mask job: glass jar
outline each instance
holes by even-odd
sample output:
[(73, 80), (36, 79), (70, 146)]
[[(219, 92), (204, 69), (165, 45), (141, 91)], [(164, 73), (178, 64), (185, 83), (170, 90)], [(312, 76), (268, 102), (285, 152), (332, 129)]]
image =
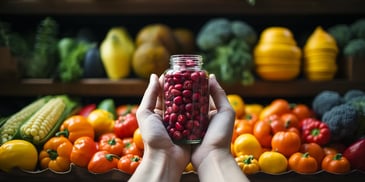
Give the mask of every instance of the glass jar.
[(209, 97), (208, 72), (202, 69), (203, 59), (201, 55), (172, 55), (170, 58), (170, 68), (165, 71), (164, 74), (163, 103), (164, 103), (163, 120), (165, 126), (170, 136), (175, 143), (196, 144), (200, 143), (206, 132), (209, 122), (208, 114), (209, 110)]

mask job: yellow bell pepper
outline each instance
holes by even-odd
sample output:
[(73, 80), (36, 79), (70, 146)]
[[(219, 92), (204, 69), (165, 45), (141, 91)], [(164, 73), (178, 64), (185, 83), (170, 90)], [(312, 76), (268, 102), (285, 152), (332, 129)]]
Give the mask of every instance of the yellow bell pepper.
[(260, 169), (257, 159), (254, 158), (253, 155), (241, 155), (235, 158), (235, 159), (238, 165), (242, 170), (245, 174), (253, 174), (259, 171)]
[(36, 147), (31, 143), (27, 141), (23, 140), (15, 139), (16, 140), (11, 140), (6, 142), (2, 145), (0, 147), (0, 170), (7, 172), (10, 172), (13, 168), (18, 168), (31, 171), (35, 170), (38, 160), (38, 153)]

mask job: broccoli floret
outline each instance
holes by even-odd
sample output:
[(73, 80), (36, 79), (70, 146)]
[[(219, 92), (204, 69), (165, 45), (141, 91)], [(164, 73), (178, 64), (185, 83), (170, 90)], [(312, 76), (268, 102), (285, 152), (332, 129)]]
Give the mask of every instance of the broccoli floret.
[(360, 96), (354, 97), (346, 102), (346, 104), (348, 104), (352, 106), (357, 110), (359, 123), (359, 127), (356, 133), (356, 136), (359, 138), (365, 135), (365, 95)]
[(361, 18), (363, 19), (359, 19), (350, 25), (351, 30), (353, 35), (354, 35), (355, 38), (358, 38), (365, 39), (365, 18)]
[(357, 111), (352, 105), (346, 104), (341, 104), (336, 106), (335, 106), (328, 111), (324, 113), (324, 114), (322, 118), (322, 122), (326, 123), (329, 127), (331, 132), (332, 140), (335, 141), (342, 141), (353, 138), (353, 137), (359, 126)]
[(251, 47), (256, 43), (257, 39), (257, 34), (255, 30), (248, 24), (247, 23), (242, 21), (236, 20), (237, 21), (232, 21), (231, 26), (232, 24), (232, 31), (235, 37), (242, 39), (247, 42), (250, 46)]
[(320, 118), (322, 117), (325, 112), (326, 112), (333, 108), (332, 107), (342, 104), (343, 102), (342, 98), (338, 92), (327, 90), (325, 90), (316, 95), (312, 103), (312, 108), (316, 115)]
[(328, 28), (327, 32), (333, 36), (336, 41), (338, 46), (341, 48), (343, 48), (352, 38), (352, 34), (351, 30), (349, 26), (345, 24), (338, 24)]
[(197, 35), (197, 44), (200, 49), (205, 51), (214, 49), (215, 48), (221, 45), (222, 45), (228, 41), (232, 35), (232, 32), (231, 25), (230, 21), (224, 18), (215, 18), (206, 22), (203, 26), (200, 31)]
[(349, 42), (344, 48), (344, 55), (348, 57), (360, 58), (365, 58), (365, 40), (363, 39), (361, 39), (357, 38), (359, 39), (354, 39)]
[(357, 89), (351, 89), (349, 90), (345, 93), (343, 97), (345, 103), (346, 102), (347, 102), (356, 97), (363, 96), (365, 96), (365, 92), (361, 90)]

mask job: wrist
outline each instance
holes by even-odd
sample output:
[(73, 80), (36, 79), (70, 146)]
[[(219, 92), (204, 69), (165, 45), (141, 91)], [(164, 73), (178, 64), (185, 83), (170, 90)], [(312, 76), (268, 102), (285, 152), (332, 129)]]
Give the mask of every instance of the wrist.
[(146, 149), (141, 163), (135, 172), (135, 174), (131, 177), (130, 181), (149, 181), (154, 182), (154, 181), (158, 182), (163, 181), (180, 181), (181, 175), (183, 171), (176, 162), (176, 160), (170, 160), (174, 158), (170, 153), (165, 150), (153, 149)]

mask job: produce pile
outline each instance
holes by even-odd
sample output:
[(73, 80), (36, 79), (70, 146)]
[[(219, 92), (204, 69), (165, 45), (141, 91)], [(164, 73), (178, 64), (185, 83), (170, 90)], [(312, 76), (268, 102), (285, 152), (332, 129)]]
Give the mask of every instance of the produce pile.
[[(314, 26), (311, 36), (306, 37), (305, 45), (297, 45), (295, 38), (302, 36), (291, 31), (288, 27), (278, 26), (267, 27), (260, 33), (251, 25), (240, 19), (231, 20), (223, 17), (212, 18), (203, 23), (198, 30), (193, 30), (186, 27), (171, 27), (163, 23), (148, 24), (142, 27), (136, 32), (130, 32), (129, 27), (117, 26), (110, 27), (101, 41), (95, 39), (93, 31), (89, 29), (82, 29), (75, 35), (61, 36), (63, 32), (59, 32), (61, 25), (51, 17), (45, 17), (34, 31), (34, 35), (29, 36), (13, 32), (6, 22), (0, 22), (0, 45), (9, 47), (12, 55), (16, 58), (19, 71), (19, 78), (49, 78), (63, 82), (71, 82), (86, 78), (107, 78), (114, 80), (129, 78), (147, 78), (152, 73), (160, 74), (169, 67), (169, 57), (174, 54), (199, 54), (204, 56), (204, 68), (210, 73), (214, 73), (220, 82), (231, 83), (252, 84), (257, 79), (273, 81), (284, 81), (296, 79), (302, 76), (310, 80), (332, 80), (342, 68), (338, 60), (351, 57), (357, 60), (363, 60), (365, 47), (365, 19), (359, 19), (351, 24), (338, 24), (328, 27)], [(133, 38), (132, 33), (137, 35)]]
[[(358, 90), (350, 90), (342, 96), (336, 92), (327, 90), (320, 93), (313, 99), (312, 105), (293, 103), (281, 98), (277, 98), (267, 105), (245, 103), (241, 96), (233, 94), (226, 95), (236, 114), (231, 143), (231, 151), (242, 171), (248, 175), (260, 172), (271, 174), (279, 174), (289, 171), (293, 171), (302, 174), (311, 174), (321, 171), (337, 174), (345, 174), (355, 169), (365, 171), (365, 139), (361, 138), (365, 135), (365, 92)], [(0, 171), (11, 172), (15, 167), (28, 171), (35, 171), (47, 169), (56, 172), (67, 172), (73, 164), (86, 169), (91, 173), (103, 173), (113, 170), (118, 170), (131, 176), (143, 159), (144, 147), (136, 116), (137, 105), (126, 104), (116, 105), (113, 99), (107, 98), (97, 103), (82, 106), (77, 100), (64, 95), (58, 96), (45, 96), (34, 101), (9, 117), (2, 119), (0, 131)], [(186, 167), (185, 172), (195, 171), (190, 162)]]

